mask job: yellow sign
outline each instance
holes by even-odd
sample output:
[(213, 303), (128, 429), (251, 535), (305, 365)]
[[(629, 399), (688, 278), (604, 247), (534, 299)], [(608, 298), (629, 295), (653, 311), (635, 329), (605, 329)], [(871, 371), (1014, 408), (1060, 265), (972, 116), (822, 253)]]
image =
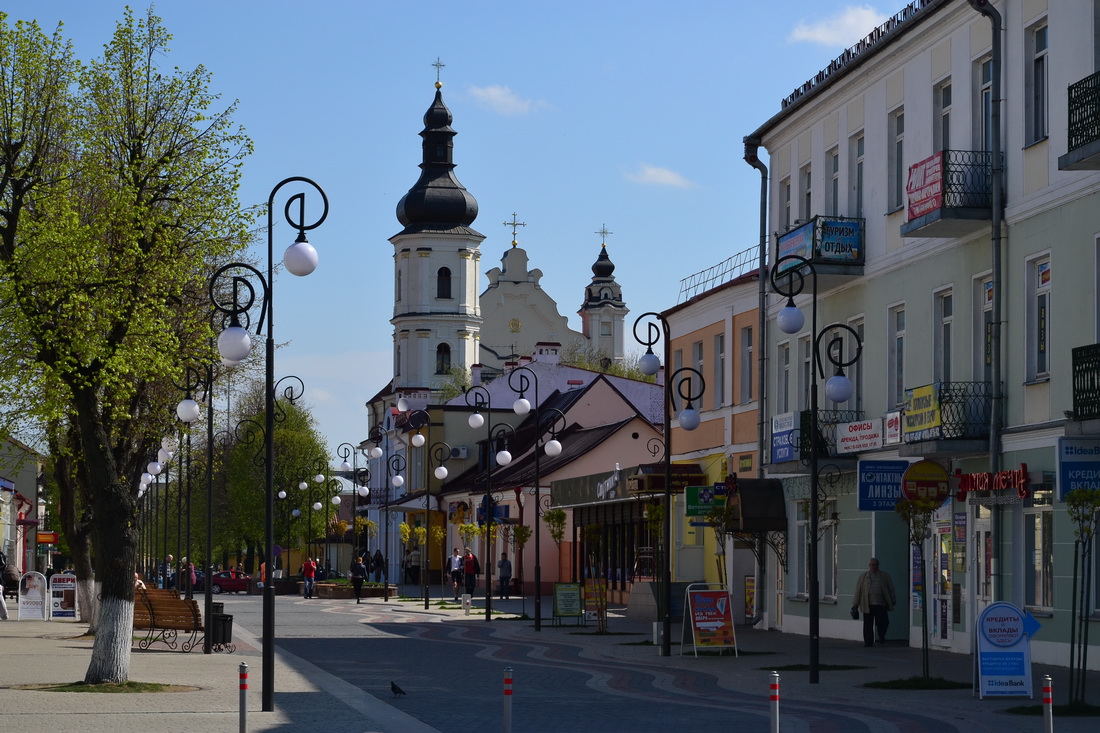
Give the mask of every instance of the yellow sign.
[(941, 413), (938, 398), (938, 384), (931, 384), (906, 391), (906, 402), (904, 420), (904, 435), (909, 436), (916, 436), (922, 434), (920, 439), (933, 439), (939, 436), (939, 429), (941, 425)]
[(905, 470), (902, 476), (902, 492), (905, 498), (911, 501), (919, 499), (925, 499), (934, 501), (938, 504), (942, 504), (950, 494), (948, 471), (939, 464), (929, 460), (923, 460), (912, 464)]

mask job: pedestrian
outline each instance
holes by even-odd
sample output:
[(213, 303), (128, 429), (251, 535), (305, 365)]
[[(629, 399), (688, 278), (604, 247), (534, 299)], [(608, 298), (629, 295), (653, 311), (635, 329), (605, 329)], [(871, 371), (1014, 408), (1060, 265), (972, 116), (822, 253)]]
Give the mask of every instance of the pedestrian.
[(449, 573), (452, 583), (455, 601), (459, 601), (459, 590), (463, 583), (464, 569), (464, 561), (462, 555), (456, 546), (453, 550), (453, 555), (448, 560), (445, 570)]
[(195, 566), (193, 561), (188, 561), (187, 565), (188, 571), (188, 580), (189, 584), (188, 589), (192, 594), (198, 579)]
[(311, 558), (307, 557), (302, 565), (302, 573), (304, 582), (303, 589), (304, 598), (313, 598), (313, 593), (317, 567), (315, 563)]
[(378, 583), (383, 581), (383, 578), (386, 577), (386, 561), (384, 556), (380, 549), (376, 549), (374, 556), (372, 557), (371, 564), (374, 575), (374, 582)]
[(512, 575), (512, 566), (511, 562), (508, 558), (506, 552), (501, 552), (501, 558), (498, 562), (499, 590), (499, 595), (501, 599), (508, 599), (510, 596), (510, 587)]
[(871, 558), (866, 572), (862, 573), (857, 581), (853, 599), (853, 608), (857, 608), (863, 615), (863, 628), (864, 646), (870, 647), (874, 645), (876, 629), (879, 643), (884, 645), (889, 622), (888, 613), (893, 609), (896, 603), (895, 591), (890, 577), (886, 572), (879, 569), (879, 559)]
[[(469, 547), (466, 547), (463, 561), (464, 577), (466, 594), (473, 596), (477, 581), (478, 576), (481, 571), (479, 562)], [(487, 593), (491, 593), (491, 588), (487, 588)]]
[(406, 560), (406, 582), (413, 585), (419, 585), (419, 581), (421, 560), (421, 554), (418, 547), (414, 547), (408, 554)]
[(356, 557), (350, 567), (349, 572), (355, 592), (356, 603), (359, 604), (361, 601), (361, 591), (363, 583), (367, 576), (367, 569), (362, 560), (362, 557)]

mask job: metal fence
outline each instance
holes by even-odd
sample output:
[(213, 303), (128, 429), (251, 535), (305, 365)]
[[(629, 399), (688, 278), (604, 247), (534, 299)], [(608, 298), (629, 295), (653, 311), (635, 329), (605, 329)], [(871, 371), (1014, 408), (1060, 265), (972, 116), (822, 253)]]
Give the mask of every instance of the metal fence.
[(681, 287), (678, 302), (682, 303), (705, 291), (735, 279), (758, 268), (759, 248), (755, 247), (734, 255), (720, 263), (681, 280)]
[(1068, 151), (1072, 151), (1087, 144), (1100, 139), (1100, 71), (1068, 86), (1068, 112), (1069, 116), (1068, 139)]
[(1080, 420), (1100, 418), (1100, 344), (1075, 347), (1072, 351), (1072, 374), (1073, 404), (1074, 416)]
[(992, 153), (988, 151), (947, 150), (943, 152), (943, 208), (990, 208), (992, 204)]

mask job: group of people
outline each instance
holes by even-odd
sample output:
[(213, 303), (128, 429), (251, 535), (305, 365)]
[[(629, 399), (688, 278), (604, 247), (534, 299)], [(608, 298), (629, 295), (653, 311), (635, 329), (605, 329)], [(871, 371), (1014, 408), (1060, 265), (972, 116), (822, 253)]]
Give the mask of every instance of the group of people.
[[(460, 553), (459, 549), (455, 547), (452, 555), (448, 560), (445, 570), (450, 576), (454, 593), (454, 600), (459, 601), (459, 589), (463, 588), (466, 594), (472, 596), (476, 587), (478, 577), (481, 572), (480, 563), (469, 547), (464, 548), (464, 552)], [(506, 552), (502, 552), (497, 564), (499, 581), (498, 594), (501, 599), (509, 599), (512, 580), (512, 565)]]

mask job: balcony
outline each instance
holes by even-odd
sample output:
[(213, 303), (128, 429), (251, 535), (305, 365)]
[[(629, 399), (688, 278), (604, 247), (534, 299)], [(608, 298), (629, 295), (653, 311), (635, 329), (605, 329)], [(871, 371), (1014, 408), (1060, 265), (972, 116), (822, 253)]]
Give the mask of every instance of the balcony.
[(986, 382), (940, 382), (907, 390), (903, 426), (903, 444), (898, 448), (901, 457), (960, 458), (989, 453), (989, 425), (991, 406), (991, 385)]
[[(791, 229), (778, 237), (776, 262), (789, 255), (797, 255), (812, 262), (819, 279), (818, 284), (821, 289), (827, 289), (855, 276), (862, 276), (865, 262), (865, 219), (859, 218), (819, 215)], [(794, 260), (781, 267), (781, 273), (797, 268)]]
[(944, 150), (910, 167), (907, 187), (908, 221), (899, 228), (903, 237), (953, 238), (968, 235), (988, 226), (992, 216), (992, 153), (985, 151)]
[(1096, 72), (1068, 87), (1068, 114), (1069, 124), (1067, 146), (1067, 153), (1059, 157), (1058, 164), (1059, 170), (1100, 170), (1100, 72)]
[(1100, 344), (1093, 344), (1072, 349), (1072, 380), (1073, 417), (1078, 420), (1093, 420), (1100, 419)]

